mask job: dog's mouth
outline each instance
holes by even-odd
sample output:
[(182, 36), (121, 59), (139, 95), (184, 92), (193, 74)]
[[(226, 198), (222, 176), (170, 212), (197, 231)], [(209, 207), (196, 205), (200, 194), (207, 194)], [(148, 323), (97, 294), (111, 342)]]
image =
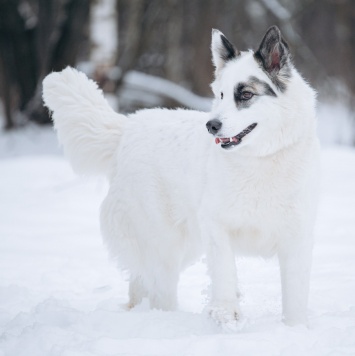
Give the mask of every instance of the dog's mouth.
[(221, 143), (221, 147), (225, 149), (227, 149), (240, 144), (241, 143), (243, 138), (251, 132), (257, 125), (257, 123), (253, 123), (241, 132), (235, 136), (228, 138), (215, 138), (215, 143), (217, 144)]

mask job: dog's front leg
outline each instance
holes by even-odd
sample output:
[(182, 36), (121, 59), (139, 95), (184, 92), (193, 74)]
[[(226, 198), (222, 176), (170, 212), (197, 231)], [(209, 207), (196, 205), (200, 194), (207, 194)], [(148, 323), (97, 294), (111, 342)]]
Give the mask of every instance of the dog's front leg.
[(291, 239), (283, 241), (280, 245), (278, 254), (280, 267), (282, 288), (282, 302), (284, 322), (288, 325), (307, 324), (307, 308), (309, 292), (310, 277), (312, 254), (312, 243), (311, 239), (307, 240), (304, 236), (295, 236)]
[(228, 234), (221, 228), (209, 225), (203, 233), (204, 240), (206, 244), (206, 253), (208, 270), (211, 280), (211, 292), (209, 310), (211, 316), (217, 323), (222, 324), (233, 323), (237, 320), (240, 313), (238, 300), (237, 279), (235, 258)]

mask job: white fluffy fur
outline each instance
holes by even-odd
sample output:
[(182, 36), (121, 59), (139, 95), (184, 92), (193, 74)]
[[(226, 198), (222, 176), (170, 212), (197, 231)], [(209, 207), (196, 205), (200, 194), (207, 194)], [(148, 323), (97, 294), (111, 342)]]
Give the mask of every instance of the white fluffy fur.
[[(180, 271), (206, 252), (211, 284), (210, 314), (220, 323), (235, 321), (239, 313), (235, 253), (269, 256), (278, 255), (281, 269), (284, 319), (289, 324), (306, 323), (306, 315), (312, 247), (312, 230), (315, 213), (318, 169), (318, 141), (316, 137), (315, 98), (314, 92), (294, 69), (286, 91), (280, 93), (254, 60), (251, 51), (236, 59), (229, 62), (220, 70), (212, 86), (216, 96), (212, 112), (204, 113), (195, 111), (156, 109), (140, 111), (126, 118), (113, 112), (109, 107), (94, 83), (78, 72), (69, 68), (60, 73), (52, 73), (44, 80), (44, 101), (52, 111), (56, 129), (75, 170), (82, 173), (101, 172), (109, 176), (110, 188), (102, 206), (101, 217), (102, 234), (111, 254), (131, 275), (129, 307), (133, 307), (147, 296), (152, 307), (167, 310), (175, 309), (177, 301), (177, 287)], [(251, 75), (266, 81), (277, 93), (277, 97), (263, 96), (248, 109), (237, 110), (233, 97), (233, 89), (236, 83), (243, 81)], [(205, 126), (208, 120), (218, 116), (223, 122), (223, 135), (230, 138), (254, 122), (258, 123), (256, 129), (246, 137), (240, 145), (227, 152), (215, 143)], [(219, 99), (221, 90), (225, 93), (223, 100)]]
[(43, 80), (43, 99), (45, 104), (53, 113), (54, 126), (58, 133), (59, 141), (63, 144), (65, 152), (70, 159), (73, 169), (80, 174), (106, 174), (112, 169), (113, 159), (126, 118), (122, 115), (115, 113), (108, 104), (97, 85), (94, 81), (88, 79), (85, 75), (69, 67), (59, 73), (52, 73)]

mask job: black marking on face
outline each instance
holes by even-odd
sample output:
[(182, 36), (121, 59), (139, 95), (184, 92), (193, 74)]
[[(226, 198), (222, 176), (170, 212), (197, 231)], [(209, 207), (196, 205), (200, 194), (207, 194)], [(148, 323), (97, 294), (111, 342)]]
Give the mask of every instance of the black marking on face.
[(257, 62), (270, 78), (275, 86), (282, 92), (286, 91), (287, 84), (286, 86), (287, 81), (291, 76), (291, 56), (289, 51), (289, 47), (286, 41), (282, 38), (280, 30), (276, 26), (272, 26), (266, 33), (257, 51), (255, 52), (254, 57)]
[(267, 95), (277, 97), (276, 93), (275, 92), (267, 82), (261, 80), (254, 76), (250, 76), (249, 80), (252, 86), (256, 87), (257, 89), (262, 91), (263, 94), (261, 95)]
[(234, 91), (234, 98), (237, 108), (240, 109), (248, 108), (256, 101), (258, 97), (266, 95), (268, 96), (277, 97), (275, 92), (268, 83), (257, 78), (258, 77), (250, 76), (246, 82), (242, 82), (236, 85)]
[(228, 40), (223, 34), (220, 35), (223, 46), (224, 51), (221, 51), (221, 58), (226, 62), (236, 57), (236, 51), (232, 43), (228, 41)]

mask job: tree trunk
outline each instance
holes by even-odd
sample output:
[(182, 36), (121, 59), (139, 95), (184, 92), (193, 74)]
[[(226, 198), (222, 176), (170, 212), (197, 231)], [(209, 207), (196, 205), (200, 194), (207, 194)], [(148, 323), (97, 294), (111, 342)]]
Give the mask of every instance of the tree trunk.
[(60, 70), (69, 65), (75, 65), (79, 53), (82, 49), (81, 43), (85, 36), (85, 27), (89, 18), (90, 0), (33, 0), (29, 1), (17, 0), (0, 0), (0, 77), (3, 83), (0, 93), (4, 102), (7, 129), (16, 125), (16, 115), (24, 115), (27, 119), (42, 123), (47, 123), (51, 122), (49, 115), (43, 107), (41, 96), (42, 88), (41, 83), (46, 74), (53, 70)]

